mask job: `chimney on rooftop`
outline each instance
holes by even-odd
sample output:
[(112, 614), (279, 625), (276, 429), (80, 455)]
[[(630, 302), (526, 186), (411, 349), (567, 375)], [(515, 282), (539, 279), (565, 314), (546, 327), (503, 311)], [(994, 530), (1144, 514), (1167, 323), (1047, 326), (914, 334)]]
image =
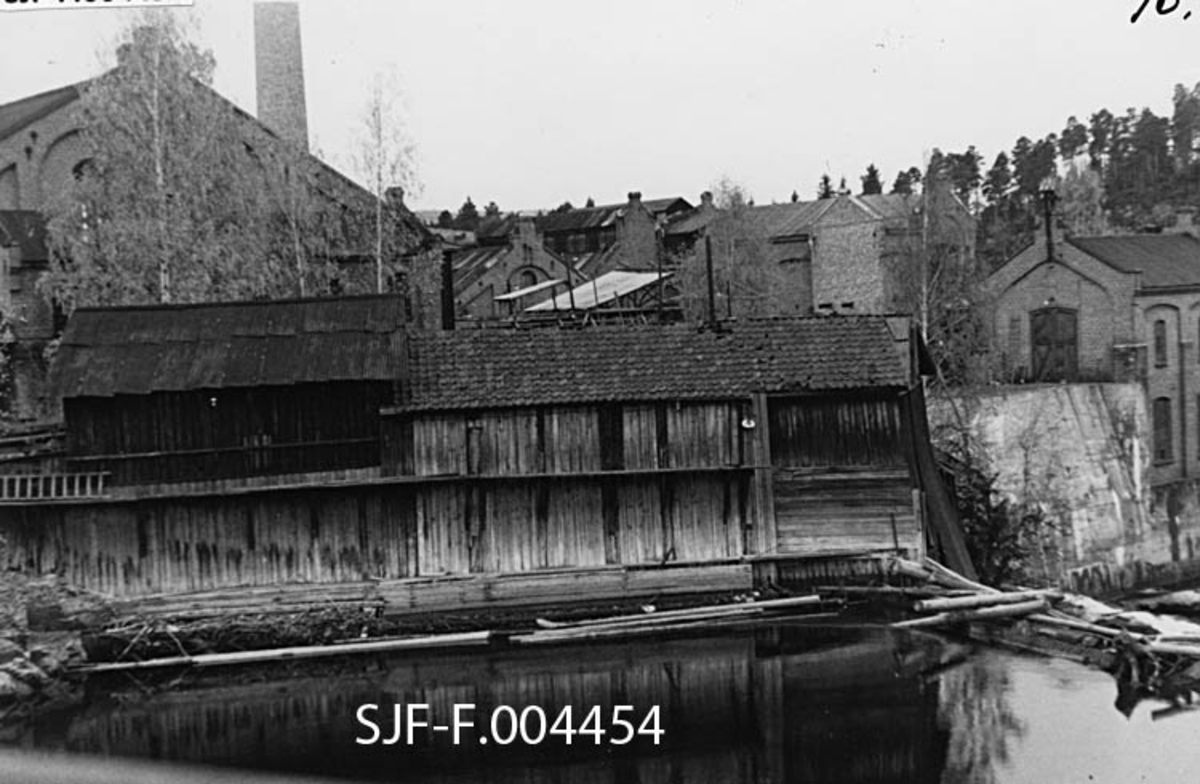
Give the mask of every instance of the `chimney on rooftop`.
[(1174, 226), (1166, 229), (1166, 233), (1175, 234), (1185, 234), (1196, 237), (1198, 228), (1195, 224), (1195, 217), (1197, 212), (1197, 208), (1192, 206), (1181, 206), (1176, 208), (1176, 222)]
[(308, 138), (299, 10), (296, 2), (256, 2), (254, 8), (256, 83), (258, 119), (279, 136), (308, 151)]
[(629, 204), (632, 205), (641, 203), (641, 198), (642, 194), (639, 191), (629, 192), (628, 196)]
[(705, 190), (707, 191), (702, 192), (700, 196), (701, 206), (702, 209), (710, 209), (713, 205), (713, 192)]

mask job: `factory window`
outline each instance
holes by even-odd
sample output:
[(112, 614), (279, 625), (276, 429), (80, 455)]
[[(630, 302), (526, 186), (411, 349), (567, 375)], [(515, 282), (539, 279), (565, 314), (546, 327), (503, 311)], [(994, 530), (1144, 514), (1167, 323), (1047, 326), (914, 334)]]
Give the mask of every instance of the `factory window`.
[(1153, 447), (1154, 461), (1157, 465), (1173, 462), (1171, 410), (1171, 399), (1166, 397), (1159, 397), (1154, 400), (1152, 409), (1153, 423)]
[(1167, 348), (1166, 324), (1165, 320), (1159, 319), (1154, 322), (1153, 331), (1155, 367), (1164, 367), (1168, 365)]

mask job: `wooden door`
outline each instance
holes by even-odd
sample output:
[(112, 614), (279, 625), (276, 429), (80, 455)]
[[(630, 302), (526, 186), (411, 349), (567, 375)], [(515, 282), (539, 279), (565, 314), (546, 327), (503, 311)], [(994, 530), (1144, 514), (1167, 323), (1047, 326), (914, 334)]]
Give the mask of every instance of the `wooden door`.
[(1048, 307), (1033, 311), (1030, 315), (1031, 323), (1031, 368), (1033, 381), (1047, 382), (1075, 380), (1078, 374), (1078, 343), (1077, 310), (1059, 307)]

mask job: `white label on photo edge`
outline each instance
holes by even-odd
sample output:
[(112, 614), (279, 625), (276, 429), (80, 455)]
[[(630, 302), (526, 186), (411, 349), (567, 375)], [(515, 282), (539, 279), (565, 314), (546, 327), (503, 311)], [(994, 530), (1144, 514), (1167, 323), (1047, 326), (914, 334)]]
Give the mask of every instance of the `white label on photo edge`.
[(194, 0), (0, 0), (0, 11), (19, 11), (120, 8), (147, 6), (159, 7), (182, 6), (190, 7), (194, 5)]

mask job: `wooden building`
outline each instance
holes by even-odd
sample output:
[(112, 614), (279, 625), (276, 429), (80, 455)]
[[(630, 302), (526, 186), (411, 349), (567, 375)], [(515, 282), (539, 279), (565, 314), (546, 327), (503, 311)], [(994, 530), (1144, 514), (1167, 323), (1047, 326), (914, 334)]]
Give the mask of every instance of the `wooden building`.
[(392, 295), (342, 298), (172, 306), (79, 309), (72, 317), (58, 350), (50, 381), (62, 401), (70, 465), (77, 471), (108, 472), (116, 484), (174, 482), (265, 474), (318, 472), (378, 465), (378, 410), (393, 401), (404, 318), (403, 300)]
[(401, 331), (397, 301), (385, 296), (341, 300), (76, 312), (54, 370), (65, 400), (68, 459), (79, 475), (24, 478), (16, 498), (0, 478), (0, 534), (7, 542), (0, 567), (61, 574), (74, 585), (123, 596), (217, 591), (198, 601), (299, 604), (320, 584), (322, 598), (382, 604), (388, 612), (427, 612), (500, 603), (512, 605), (750, 589), (756, 580), (807, 574), (805, 565), (884, 551), (915, 555), (946, 538), (933, 526), (939, 494), (907, 319), (868, 317), (781, 319), (723, 325)]
[(912, 405), (915, 379), (906, 320), (877, 317), (766, 320), (713, 329), (655, 325), (574, 330), (463, 331), (412, 335), (409, 345), (410, 382), (402, 404), (384, 412), (384, 474), (424, 480), (415, 503), (423, 570), (448, 573), (499, 572), (621, 564), (728, 561), (750, 557), (904, 551), (914, 555), (924, 547), (921, 481), (915, 460), (915, 433), (924, 433), (924, 408)]

